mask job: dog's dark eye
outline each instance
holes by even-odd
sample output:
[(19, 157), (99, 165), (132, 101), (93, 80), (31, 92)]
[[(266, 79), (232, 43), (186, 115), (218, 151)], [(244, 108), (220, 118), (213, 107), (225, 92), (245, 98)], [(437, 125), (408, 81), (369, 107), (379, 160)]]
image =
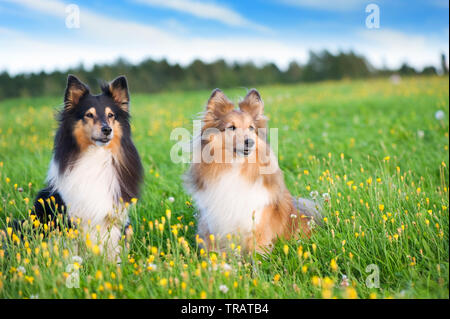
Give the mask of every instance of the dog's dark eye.
[(237, 128), (233, 125), (231, 126), (229, 126), (228, 129), (233, 131)]
[(93, 118), (94, 117), (92, 113), (88, 113), (87, 112), (86, 117), (91, 118)]
[(108, 118), (113, 118), (114, 116), (114, 114), (113, 113), (109, 113), (108, 116)]
[(254, 126), (250, 126), (249, 129), (251, 131), (253, 131), (255, 129)]

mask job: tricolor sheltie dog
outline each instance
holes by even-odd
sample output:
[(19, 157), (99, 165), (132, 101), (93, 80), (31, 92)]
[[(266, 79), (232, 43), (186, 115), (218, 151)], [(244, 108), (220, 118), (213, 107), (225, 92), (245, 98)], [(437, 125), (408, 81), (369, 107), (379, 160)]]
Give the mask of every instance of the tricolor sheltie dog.
[(186, 186), (198, 209), (198, 234), (209, 248), (221, 250), (225, 248), (230, 236), (237, 237), (243, 251), (251, 252), (255, 249), (260, 252), (269, 250), (277, 238), (309, 237), (311, 229), (310, 224), (311, 219), (319, 220), (319, 210), (315, 203), (309, 200), (293, 198), (285, 185), (282, 172), (278, 166), (278, 162), (267, 141), (267, 120), (264, 114), (264, 105), (260, 95), (255, 89), (251, 90), (239, 104), (239, 109), (235, 109), (234, 104), (217, 88), (210, 97), (202, 120), (201, 137), (194, 139), (194, 152), (200, 149), (201, 157), (199, 161), (193, 161), (185, 177)]
[(101, 95), (92, 95), (88, 87), (73, 75), (69, 74), (64, 99), (64, 107), (59, 116), (59, 127), (55, 136), (53, 154), (47, 177), (47, 187), (38, 193), (35, 203), (34, 214), (44, 223), (54, 220), (57, 214), (61, 214), (75, 227), (79, 228), (84, 236), (88, 235), (93, 244), (98, 244), (101, 251), (106, 251), (109, 258), (115, 258), (120, 251), (119, 241), (128, 222), (127, 203), (138, 196), (143, 173), (139, 155), (131, 139), (129, 107), (130, 101), (126, 78), (122, 76), (103, 86)]

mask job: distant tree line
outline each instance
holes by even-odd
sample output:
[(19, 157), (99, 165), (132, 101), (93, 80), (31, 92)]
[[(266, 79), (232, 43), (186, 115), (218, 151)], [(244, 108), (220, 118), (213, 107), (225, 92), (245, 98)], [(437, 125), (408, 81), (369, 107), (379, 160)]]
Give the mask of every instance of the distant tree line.
[[(89, 71), (81, 65), (63, 72), (59, 71), (22, 74), (11, 76), (6, 72), (0, 73), (0, 99), (15, 97), (29, 97), (45, 95), (61, 95), (65, 87), (66, 78), (68, 73), (75, 74), (96, 90), (101, 81), (110, 80), (121, 74), (126, 75), (133, 92), (145, 93), (166, 90), (186, 90), (236, 87), (240, 86), (251, 87), (259, 85), (281, 83), (310, 82), (326, 80), (337, 80), (347, 78), (363, 78), (381, 76), (388, 76), (395, 73), (402, 75), (433, 75), (438, 73), (437, 69), (431, 65), (419, 71), (405, 63), (397, 70), (385, 68), (376, 70), (364, 57), (353, 52), (341, 52), (334, 55), (326, 50), (321, 52), (310, 52), (308, 61), (304, 66), (292, 61), (286, 70), (281, 70), (273, 63), (257, 66), (251, 62), (245, 63), (228, 63), (223, 60), (207, 63), (197, 60), (185, 67), (175, 64), (170, 64), (165, 60), (156, 61), (148, 59), (136, 65), (129, 63), (121, 59), (112, 64), (96, 65)], [(441, 55), (441, 73), (449, 74), (444, 55)]]

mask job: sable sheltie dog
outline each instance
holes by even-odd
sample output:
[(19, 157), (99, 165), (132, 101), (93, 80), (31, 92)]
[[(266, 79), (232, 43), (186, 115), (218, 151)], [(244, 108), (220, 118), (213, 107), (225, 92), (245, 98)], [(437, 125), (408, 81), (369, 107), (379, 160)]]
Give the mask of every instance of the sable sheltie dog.
[(267, 120), (263, 113), (264, 105), (260, 95), (255, 89), (251, 90), (239, 104), (239, 109), (235, 109), (234, 104), (217, 88), (209, 98), (202, 122), (201, 137), (194, 140), (194, 151), (200, 148), (201, 160), (193, 162), (185, 177), (186, 186), (198, 209), (198, 234), (206, 243), (206, 247), (221, 250), (226, 248), (227, 238), (237, 237), (243, 251), (251, 252), (255, 249), (260, 252), (267, 251), (278, 237), (289, 238), (293, 236), (302, 236), (309, 237), (311, 229), (310, 220), (319, 218), (319, 210), (313, 201), (293, 198), (285, 185), (282, 172), (274, 155), (266, 139)]
[(69, 223), (79, 228), (85, 237), (88, 233), (93, 245), (98, 244), (100, 249), (107, 252), (108, 257), (115, 258), (120, 251), (119, 242), (128, 222), (127, 203), (137, 196), (143, 173), (139, 155), (131, 139), (129, 116), (129, 105), (130, 101), (126, 78), (121, 76), (102, 87), (102, 95), (92, 95), (88, 87), (73, 75), (69, 74), (64, 99), (64, 107), (59, 116), (59, 127), (55, 136), (53, 154), (47, 177), (47, 187), (39, 192), (35, 202), (34, 213), (44, 224), (54, 220), (57, 214), (62, 214)]

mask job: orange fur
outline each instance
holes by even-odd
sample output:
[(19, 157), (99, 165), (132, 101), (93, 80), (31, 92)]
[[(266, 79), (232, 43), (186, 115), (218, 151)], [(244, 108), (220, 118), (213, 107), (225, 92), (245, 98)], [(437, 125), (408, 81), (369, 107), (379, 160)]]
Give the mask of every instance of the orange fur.
[(129, 94), (128, 90), (124, 88), (124, 81), (126, 82), (123, 77), (118, 77), (110, 83), (108, 87), (112, 97), (117, 104), (118, 105), (125, 111), (128, 112), (129, 110)]
[(82, 120), (79, 120), (76, 124), (73, 131), (73, 134), (80, 149), (80, 151), (85, 151), (90, 145), (94, 145), (94, 143), (90, 137), (89, 131), (88, 130), (85, 125), (84, 125)]
[(122, 130), (121, 126), (118, 121), (110, 120), (114, 123), (109, 123), (111, 127), (112, 127), (114, 131), (114, 135), (111, 141), (105, 148), (110, 149), (113, 154), (120, 160), (121, 158), (121, 151), (120, 153), (122, 134)]
[(106, 147), (106, 148), (111, 150), (112, 153), (118, 156), (119, 154), (120, 156), (120, 144), (122, 135), (121, 126), (116, 122), (113, 126), (115, 134), (111, 141)]
[[(187, 180), (193, 192), (205, 190), (211, 182), (220, 182), (221, 177), (234, 166), (230, 163), (223, 163), (224, 154), (231, 151), (223, 142), (227, 133), (225, 128), (232, 125), (245, 131), (245, 138), (252, 136), (256, 141), (256, 149), (248, 157), (244, 157), (239, 164), (240, 170), (240, 175), (246, 179), (252, 185), (262, 180), (263, 185), (270, 195), (270, 202), (264, 208), (259, 219), (259, 223), (255, 225), (251, 233), (241, 237), (241, 246), (246, 251), (256, 250), (261, 251), (271, 247), (275, 240), (280, 237), (288, 239), (294, 236), (310, 237), (309, 219), (301, 217), (293, 203), (293, 199), (285, 185), (283, 175), (274, 156), (271, 156), (270, 147), (266, 141), (265, 134), (259, 134), (248, 129), (251, 125), (257, 128), (267, 128), (267, 121), (263, 114), (263, 103), (257, 91), (252, 89), (243, 101), (239, 103), (240, 110), (234, 110), (234, 106), (221, 91), (215, 90), (209, 100), (203, 120), (202, 133), (209, 128), (217, 128), (220, 132), (210, 137), (207, 141), (203, 141), (201, 145), (203, 151), (208, 144), (213, 153), (223, 154), (215, 157), (212, 163), (201, 162), (192, 164), (187, 176)], [(210, 230), (207, 223), (200, 221), (198, 227), (198, 233), (205, 240), (207, 248), (212, 248), (209, 240)], [(271, 174), (262, 174), (260, 169), (271, 165), (276, 168)], [(233, 136), (233, 146), (237, 143), (239, 132)]]

